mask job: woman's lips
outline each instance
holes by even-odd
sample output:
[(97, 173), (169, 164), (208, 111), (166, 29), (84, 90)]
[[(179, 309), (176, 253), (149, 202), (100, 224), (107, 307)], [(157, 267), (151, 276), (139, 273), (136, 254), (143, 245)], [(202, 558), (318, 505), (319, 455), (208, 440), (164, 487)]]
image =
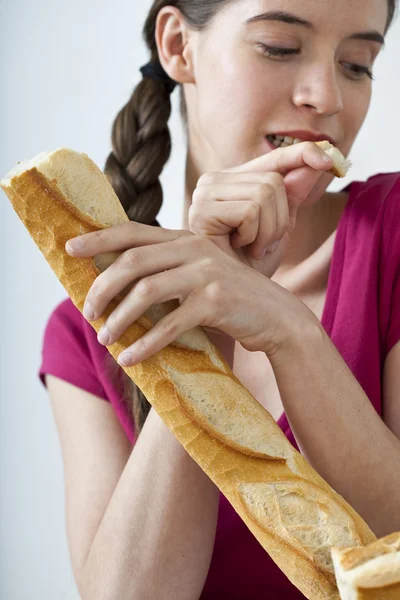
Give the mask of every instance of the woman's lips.
[(263, 138), (265, 139), (267, 146), (269, 150), (275, 150), (277, 149), (276, 146), (275, 146), (269, 141), (267, 137)]

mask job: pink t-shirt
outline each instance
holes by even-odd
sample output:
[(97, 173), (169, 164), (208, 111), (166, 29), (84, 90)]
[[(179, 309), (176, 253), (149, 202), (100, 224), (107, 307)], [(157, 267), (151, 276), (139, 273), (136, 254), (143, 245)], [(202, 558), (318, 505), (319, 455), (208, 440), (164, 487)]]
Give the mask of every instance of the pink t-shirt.
[[(346, 208), (339, 223), (331, 266), (322, 323), (326, 331), (372, 403), (378, 414), (382, 417), (382, 402), (381, 383), (385, 357), (400, 338), (400, 172), (374, 175), (365, 182), (355, 181), (344, 189), (351, 192)], [(227, 598), (231, 600), (296, 599), (305, 598), (290, 582), (270, 558), (221, 493), (217, 531), (212, 561), (201, 599), (208, 600)], [(41, 366), (38, 375), (45, 386), (44, 374), (52, 374), (98, 396), (111, 404), (129, 440), (135, 444), (134, 426), (125, 403), (121, 399), (121, 389), (111, 381), (104, 366), (107, 349), (97, 342), (97, 333), (68, 298), (56, 307), (49, 318), (44, 335)], [(284, 413), (277, 423), (294, 447), (298, 448)]]

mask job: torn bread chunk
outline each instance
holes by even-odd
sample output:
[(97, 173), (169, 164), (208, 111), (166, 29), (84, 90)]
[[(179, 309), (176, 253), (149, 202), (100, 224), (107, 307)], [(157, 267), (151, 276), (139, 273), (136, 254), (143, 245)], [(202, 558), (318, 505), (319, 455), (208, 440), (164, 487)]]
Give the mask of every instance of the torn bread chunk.
[(332, 159), (334, 163), (334, 167), (330, 171), (337, 177), (342, 178), (346, 176), (348, 171), (352, 165), (351, 161), (345, 158), (338, 148), (334, 146), (328, 141), (323, 141), (321, 142), (316, 142), (317, 145), (323, 149), (328, 156)]
[(393, 600), (400, 600), (400, 532), (394, 532), (365, 546), (357, 547), (332, 547), (331, 552), (337, 583), (342, 600), (366, 600), (370, 599)]

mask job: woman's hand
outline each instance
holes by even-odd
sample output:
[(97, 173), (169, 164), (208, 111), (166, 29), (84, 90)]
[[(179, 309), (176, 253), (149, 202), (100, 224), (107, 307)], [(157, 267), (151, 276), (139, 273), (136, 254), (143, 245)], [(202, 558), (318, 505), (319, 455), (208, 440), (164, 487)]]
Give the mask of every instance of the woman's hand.
[(174, 341), (182, 334), (199, 325), (222, 331), (241, 343), (246, 350), (272, 352), (284, 343), (289, 333), (289, 325), (293, 329), (295, 323), (306, 309), (296, 298), (259, 273), (230, 256), (209, 239), (186, 231), (164, 229), (131, 222), (80, 236), (84, 244), (80, 251), (70, 251), (67, 241), (66, 250), (73, 257), (91, 257), (107, 252), (124, 251), (111, 266), (98, 276), (87, 295), (85, 307), (93, 310), (93, 315), (84, 313), (86, 319), (94, 321), (99, 319), (112, 299), (129, 285), (134, 286), (109, 317), (106, 324), (110, 337), (107, 341), (99, 336), (100, 343), (111, 345), (152, 305), (159, 304), (177, 298), (181, 305), (162, 319), (127, 351), (133, 354), (134, 359), (123, 366), (129, 366), (148, 358)]
[(292, 146), (277, 149), (241, 166), (219, 172), (207, 173), (200, 177), (192, 199), (192, 204), (189, 210), (189, 229), (194, 233), (209, 237), (226, 253), (265, 275), (271, 277), (279, 265), (288, 239), (295, 226), (298, 209), (307, 198), (323, 173), (331, 169), (334, 163), (319, 146), (312, 142), (303, 142)]

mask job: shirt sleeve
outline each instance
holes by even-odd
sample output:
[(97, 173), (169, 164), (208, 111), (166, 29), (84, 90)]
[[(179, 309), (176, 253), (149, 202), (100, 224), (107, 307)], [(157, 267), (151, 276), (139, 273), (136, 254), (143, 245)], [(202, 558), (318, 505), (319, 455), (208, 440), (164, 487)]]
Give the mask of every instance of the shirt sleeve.
[(390, 200), (387, 212), (387, 216), (383, 233), (385, 253), (383, 257), (384, 263), (384, 269), (390, 281), (390, 305), (389, 320), (386, 338), (385, 351), (386, 357), (391, 350), (400, 340), (400, 172), (390, 193)]
[(394, 284), (391, 304), (390, 323), (386, 340), (386, 354), (387, 356), (392, 349), (400, 340), (400, 264), (399, 269), (396, 280)]
[(51, 374), (105, 400), (109, 400), (99, 380), (91, 358), (91, 354), (83, 323), (84, 319), (69, 298), (57, 306), (48, 319), (44, 333), (41, 356), (41, 363), (38, 373), (39, 379), (46, 388), (45, 374)]

